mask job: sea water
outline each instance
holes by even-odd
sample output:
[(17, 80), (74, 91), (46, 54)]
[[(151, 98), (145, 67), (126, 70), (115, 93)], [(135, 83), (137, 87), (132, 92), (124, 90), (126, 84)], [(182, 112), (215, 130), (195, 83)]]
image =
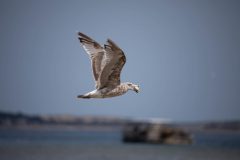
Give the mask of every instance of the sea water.
[(194, 143), (191, 145), (168, 145), (133, 143), (122, 143), (122, 136), (120, 131), (94, 131), (72, 130), (65, 130), (59, 129), (55, 130), (27, 129), (0, 129), (0, 160), (240, 160), (240, 134), (232, 132), (224, 132), (220, 133), (216, 132), (204, 133), (205, 132), (194, 133)]

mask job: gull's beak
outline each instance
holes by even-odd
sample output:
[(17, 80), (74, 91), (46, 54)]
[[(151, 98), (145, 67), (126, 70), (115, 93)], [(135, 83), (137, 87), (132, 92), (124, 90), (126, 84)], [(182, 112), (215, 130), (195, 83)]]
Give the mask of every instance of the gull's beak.
[(139, 89), (140, 91), (139, 87), (135, 87), (134, 90), (136, 93), (139, 93)]

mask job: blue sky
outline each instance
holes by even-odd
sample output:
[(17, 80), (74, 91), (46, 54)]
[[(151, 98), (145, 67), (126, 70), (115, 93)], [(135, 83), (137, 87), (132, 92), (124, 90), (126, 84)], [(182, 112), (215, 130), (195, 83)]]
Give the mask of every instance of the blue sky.
[[(200, 1), (194, 0), (125, 0), (120, 1), (116, 0), (71, 0), (67, 1), (61, 0), (42, 1), (26, 0), (19, 1), (15, 0), (1, 0), (0, 6), (0, 110), (17, 112), (19, 111), (32, 114), (63, 114), (86, 115), (102, 115), (124, 117), (146, 118), (151, 117), (163, 118), (180, 121), (217, 120), (227, 120), (240, 119), (240, 18), (239, 1), (235, 0), (204, 0)], [(76, 35), (78, 30), (93, 38), (101, 44), (105, 43), (107, 38), (111, 38), (122, 48), (126, 55), (127, 61), (122, 73), (122, 81), (127, 81), (139, 84), (142, 90), (139, 94), (129, 92), (123, 96), (109, 99), (101, 99), (81, 100), (76, 98), (77, 95), (93, 90), (94, 86), (89, 58), (80, 45)]]

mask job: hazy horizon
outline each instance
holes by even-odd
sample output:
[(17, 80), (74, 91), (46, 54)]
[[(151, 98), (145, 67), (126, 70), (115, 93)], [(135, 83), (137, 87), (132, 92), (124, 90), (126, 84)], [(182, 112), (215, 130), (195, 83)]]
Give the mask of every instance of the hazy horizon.
[[(30, 114), (63, 114), (86, 115), (101, 115), (121, 117), (146, 118), (151, 117), (180, 121), (235, 120), (240, 120), (240, 33), (240, 1), (234, 0), (204, 1), (190, 0), (148, 0), (139, 1), (133, 0), (127, 1), (103, 0), (105, 1), (89, 0), (71, 1), (57, 0), (48, 1), (14, 0), (1, 0), (0, 5), (0, 95), (0, 111), (19, 112)], [(132, 82), (140, 85), (140, 93), (129, 92), (123, 96), (107, 99), (92, 99), (88, 100), (76, 99), (77, 95), (91, 91), (95, 88), (89, 58), (79, 43), (77, 36), (77, 30), (90, 36), (101, 44), (105, 43), (107, 38), (110, 38), (122, 48), (127, 58), (127, 62), (123, 69), (121, 77), (122, 82)]]

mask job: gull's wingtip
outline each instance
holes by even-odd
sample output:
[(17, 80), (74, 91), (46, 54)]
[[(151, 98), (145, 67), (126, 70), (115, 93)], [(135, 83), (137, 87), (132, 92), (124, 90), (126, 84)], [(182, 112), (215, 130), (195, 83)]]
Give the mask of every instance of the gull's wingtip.
[(82, 37), (86, 36), (86, 35), (79, 31), (77, 31), (78, 36), (82, 36)]
[(90, 41), (94, 41), (94, 40), (85, 34), (81, 32), (77, 31), (79, 32), (77, 33), (79, 37), (90, 40)]

